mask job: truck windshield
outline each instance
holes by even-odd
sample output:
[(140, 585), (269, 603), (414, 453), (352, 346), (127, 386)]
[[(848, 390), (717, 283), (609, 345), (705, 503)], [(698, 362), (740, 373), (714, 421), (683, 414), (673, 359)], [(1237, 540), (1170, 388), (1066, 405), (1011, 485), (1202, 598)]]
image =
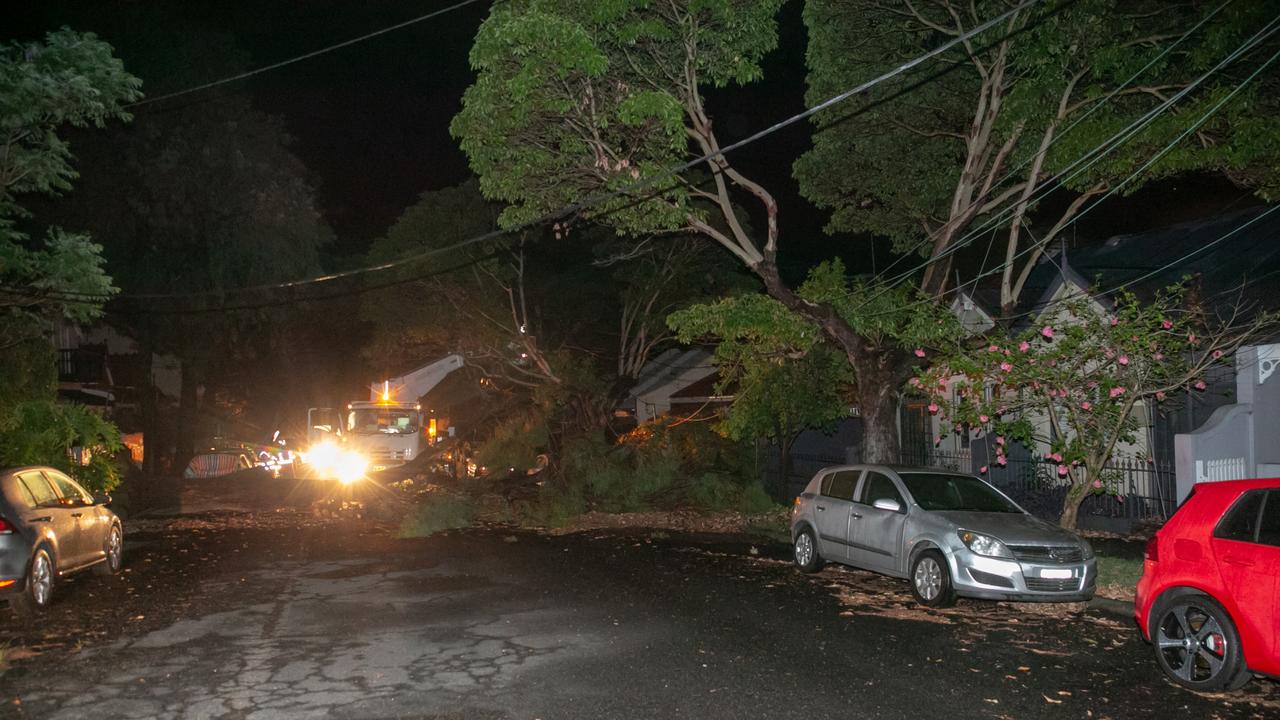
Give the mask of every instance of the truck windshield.
[(351, 411), (348, 421), (348, 430), (353, 433), (360, 434), (373, 434), (377, 433), (394, 434), (416, 434), (419, 430), (419, 415), (416, 411), (385, 408), (362, 408)]

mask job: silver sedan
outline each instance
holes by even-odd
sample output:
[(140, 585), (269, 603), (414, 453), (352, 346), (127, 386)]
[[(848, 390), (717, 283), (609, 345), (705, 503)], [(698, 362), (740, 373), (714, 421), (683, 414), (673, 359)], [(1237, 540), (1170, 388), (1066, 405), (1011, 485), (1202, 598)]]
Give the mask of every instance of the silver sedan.
[(1091, 599), (1096, 589), (1096, 562), (1091, 545), (1075, 534), (1032, 516), (994, 487), (974, 476), (935, 469), (878, 465), (828, 467), (818, 472), (795, 502), (790, 523), (795, 562), (802, 571), (817, 572), (826, 560), (910, 580), (911, 591), (918, 601), (929, 606), (947, 606), (958, 596), (987, 599), (1029, 601), (1079, 601)]

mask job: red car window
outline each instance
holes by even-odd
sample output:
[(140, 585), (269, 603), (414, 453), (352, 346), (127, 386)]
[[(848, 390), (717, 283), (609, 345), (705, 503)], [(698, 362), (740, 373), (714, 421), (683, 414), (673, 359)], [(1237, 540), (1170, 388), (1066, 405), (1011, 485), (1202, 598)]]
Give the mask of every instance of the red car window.
[(1256, 542), (1260, 517), (1267, 491), (1263, 490), (1255, 490), (1242, 494), (1225, 514), (1214, 531), (1214, 537), (1245, 542)]
[(1258, 538), (1258, 543), (1280, 547), (1280, 490), (1271, 490), (1267, 496), (1259, 525)]

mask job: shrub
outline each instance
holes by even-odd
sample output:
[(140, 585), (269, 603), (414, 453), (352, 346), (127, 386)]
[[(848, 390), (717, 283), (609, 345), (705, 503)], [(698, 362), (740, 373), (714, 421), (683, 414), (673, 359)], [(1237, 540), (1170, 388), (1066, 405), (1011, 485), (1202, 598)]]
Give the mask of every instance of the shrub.
[(429, 494), (403, 518), (399, 530), (399, 537), (404, 538), (427, 537), (444, 530), (468, 527), (474, 523), (475, 511), (470, 500), (462, 496), (440, 493)]

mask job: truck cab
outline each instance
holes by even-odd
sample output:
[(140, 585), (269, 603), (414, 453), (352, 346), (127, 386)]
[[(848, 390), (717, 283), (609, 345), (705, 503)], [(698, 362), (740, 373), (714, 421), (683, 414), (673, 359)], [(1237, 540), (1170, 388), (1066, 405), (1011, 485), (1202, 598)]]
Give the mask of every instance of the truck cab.
[(415, 403), (404, 403), (384, 401), (355, 401), (349, 404), (344, 428), (347, 445), (360, 453), (367, 459), (374, 470), (380, 470), (405, 464), (419, 456), (426, 446), (426, 430), (420, 406)]

